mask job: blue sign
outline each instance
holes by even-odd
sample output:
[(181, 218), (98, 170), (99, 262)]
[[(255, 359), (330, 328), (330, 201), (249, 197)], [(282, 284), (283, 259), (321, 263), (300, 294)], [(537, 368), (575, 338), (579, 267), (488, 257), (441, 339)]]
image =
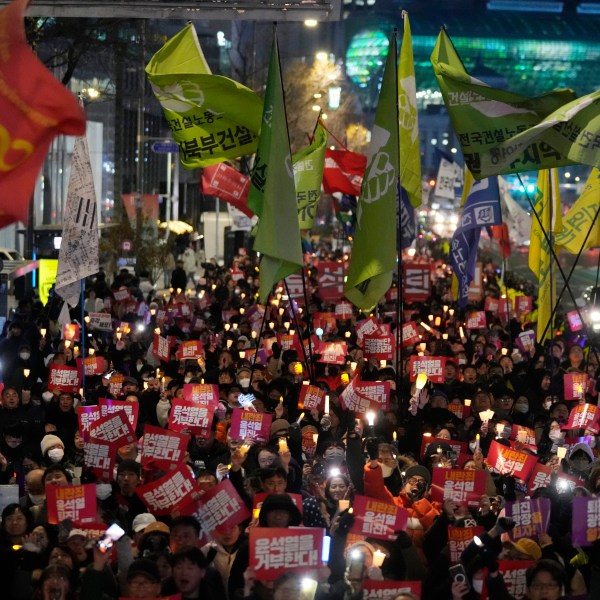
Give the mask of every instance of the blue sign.
[(166, 141), (160, 142), (161, 141), (152, 143), (152, 148), (153, 152), (158, 153), (179, 153), (179, 147), (177, 143), (173, 142)]

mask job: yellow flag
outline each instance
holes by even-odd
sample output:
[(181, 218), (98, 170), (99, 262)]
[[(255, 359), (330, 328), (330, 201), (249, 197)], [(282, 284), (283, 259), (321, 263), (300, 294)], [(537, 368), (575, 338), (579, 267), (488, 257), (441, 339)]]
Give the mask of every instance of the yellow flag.
[[(563, 219), (563, 229), (555, 239), (556, 246), (563, 248), (570, 253), (577, 254), (583, 249), (600, 246), (600, 216), (595, 217), (600, 209), (600, 172), (599, 168), (593, 168), (589, 176), (582, 193)], [(593, 222), (593, 227), (587, 240), (588, 231)]]
[(556, 298), (556, 278), (553, 274), (553, 259), (548, 240), (554, 241), (554, 237), (562, 231), (562, 220), (557, 169), (539, 171), (536, 195), (533, 204), (540, 221), (533, 215), (530, 240), (529, 267), (538, 278), (539, 283), (538, 302), (537, 339), (540, 344), (552, 337), (552, 324), (548, 329), (544, 338), (542, 335), (549, 321)]

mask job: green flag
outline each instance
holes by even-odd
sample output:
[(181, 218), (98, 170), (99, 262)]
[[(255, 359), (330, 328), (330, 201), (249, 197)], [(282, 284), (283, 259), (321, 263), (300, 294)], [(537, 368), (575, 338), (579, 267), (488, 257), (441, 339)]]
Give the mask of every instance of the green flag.
[(211, 74), (203, 54), (193, 25), (189, 24), (161, 48), (152, 58), (145, 69), (154, 93), (161, 105), (174, 139), (179, 144), (181, 164), (188, 169), (199, 168), (255, 152), (261, 119), (262, 103), (258, 95), (244, 86), (226, 77)]
[(396, 265), (397, 211), (397, 198), (399, 167), (399, 130), (397, 104), (397, 62), (395, 33), (390, 39), (388, 54), (367, 159), (367, 164), (357, 208), (357, 220), (351, 259), (348, 271), (345, 292), (346, 297), (361, 310), (371, 310), (390, 287)]
[(542, 96), (531, 98), (491, 87), (468, 75), (447, 34), (442, 29), (430, 58), (455, 132), (459, 140), (467, 166), (477, 179), (499, 174), (536, 170), (582, 162), (595, 165), (598, 159), (591, 140), (600, 133), (600, 91), (577, 99), (574, 92), (568, 89), (556, 90)]
[(261, 132), (251, 180), (248, 198), (248, 206), (259, 218), (253, 249), (261, 253), (259, 301), (265, 303), (273, 287), (277, 282), (300, 269), (303, 263), (296, 197), (287, 124), (277, 41), (274, 37), (264, 103)]
[(293, 163), (299, 224), (300, 230), (312, 228), (316, 215), (317, 205), (320, 198), (327, 140), (327, 133), (319, 122), (315, 131), (314, 139), (310, 145), (293, 155), (292, 159)]
[(408, 196), (410, 202), (413, 207), (419, 207), (422, 201), (422, 192), (418, 118), (416, 99), (416, 85), (411, 32), (408, 14), (403, 11), (404, 27), (398, 70), (398, 98), (400, 153), (400, 184)]

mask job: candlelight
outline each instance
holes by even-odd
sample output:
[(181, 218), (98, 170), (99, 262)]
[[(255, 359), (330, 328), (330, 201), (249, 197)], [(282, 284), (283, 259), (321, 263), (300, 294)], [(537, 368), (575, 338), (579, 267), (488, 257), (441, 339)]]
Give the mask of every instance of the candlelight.
[(287, 442), (285, 438), (281, 437), (278, 442), (279, 454), (283, 454), (289, 451), (289, 446), (288, 448)]
[(94, 356), (95, 352), (95, 349), (93, 348), (89, 348), (88, 351), (89, 356)]
[(375, 418), (375, 413), (371, 411), (370, 411), (366, 413), (366, 415), (367, 421), (369, 426), (372, 427), (374, 426)]
[(384, 561), (387, 557), (387, 555), (383, 552), (378, 549), (376, 549), (373, 555), (373, 566), (376, 567), (381, 567)]
[(329, 407), (330, 409), (329, 401), (330, 403), (329, 395), (325, 395), (325, 401), (324, 410), (325, 414), (329, 414)]
[(41, 328), (43, 329), (40, 329), (40, 333), (42, 337), (45, 337), (46, 335), (47, 330), (45, 328)]
[(464, 402), (464, 406), (469, 407), (471, 406), (471, 399), (465, 399)]
[(562, 460), (563, 459), (566, 457), (567, 451), (567, 447), (558, 447), (556, 453), (558, 458)]
[(418, 390), (422, 390), (425, 386), (427, 382), (428, 379), (427, 374), (422, 372), (417, 375), (416, 382), (416, 389)]
[(229, 339), (226, 340), (226, 345), (227, 349), (231, 348), (232, 344), (233, 344), (233, 340)]
[(349, 500), (341, 499), (342, 500), (338, 500), (338, 507), (340, 512), (344, 511), (348, 509), (350, 505), (350, 501)]
[(30, 374), (30, 369), (28, 368), (24, 368), (23, 370), (23, 374), (25, 378), (28, 378)]

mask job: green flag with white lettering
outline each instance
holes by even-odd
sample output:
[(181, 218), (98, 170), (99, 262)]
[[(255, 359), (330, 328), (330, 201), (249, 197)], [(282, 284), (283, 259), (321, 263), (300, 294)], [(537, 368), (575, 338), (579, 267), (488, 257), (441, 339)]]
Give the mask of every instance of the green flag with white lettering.
[(367, 311), (373, 308), (390, 287), (397, 258), (396, 252), (399, 161), (399, 127), (396, 90), (397, 80), (397, 55), (395, 33), (390, 38), (388, 54), (367, 158), (367, 165), (358, 202), (356, 227), (344, 295), (359, 309)]
[(500, 174), (545, 169), (577, 163), (596, 165), (599, 161), (599, 147), (594, 141), (600, 137), (600, 90), (578, 99), (571, 89), (559, 89), (538, 97), (531, 98), (491, 87), (468, 75), (447, 34), (441, 30), (431, 57), (434, 71), (467, 165), (472, 174), (478, 179)]
[(301, 230), (313, 228), (318, 203), (320, 199), (327, 140), (327, 133), (320, 123), (316, 127), (314, 138), (311, 144), (293, 155), (292, 159), (293, 163), (299, 224)]
[(161, 48), (152, 58), (146, 67), (146, 72), (156, 98), (160, 102), (174, 139), (179, 144), (181, 164), (188, 169), (199, 168), (255, 152), (261, 122), (262, 102), (256, 93), (237, 82), (225, 77), (212, 74), (204, 57), (193, 25), (189, 24)]
[(291, 156), (277, 41), (274, 37), (264, 102), (261, 133), (251, 179), (248, 201), (248, 207), (259, 216), (254, 245), (254, 250), (261, 253), (259, 298), (261, 303), (265, 303), (274, 285), (281, 280), (299, 270), (303, 263), (294, 178)]

